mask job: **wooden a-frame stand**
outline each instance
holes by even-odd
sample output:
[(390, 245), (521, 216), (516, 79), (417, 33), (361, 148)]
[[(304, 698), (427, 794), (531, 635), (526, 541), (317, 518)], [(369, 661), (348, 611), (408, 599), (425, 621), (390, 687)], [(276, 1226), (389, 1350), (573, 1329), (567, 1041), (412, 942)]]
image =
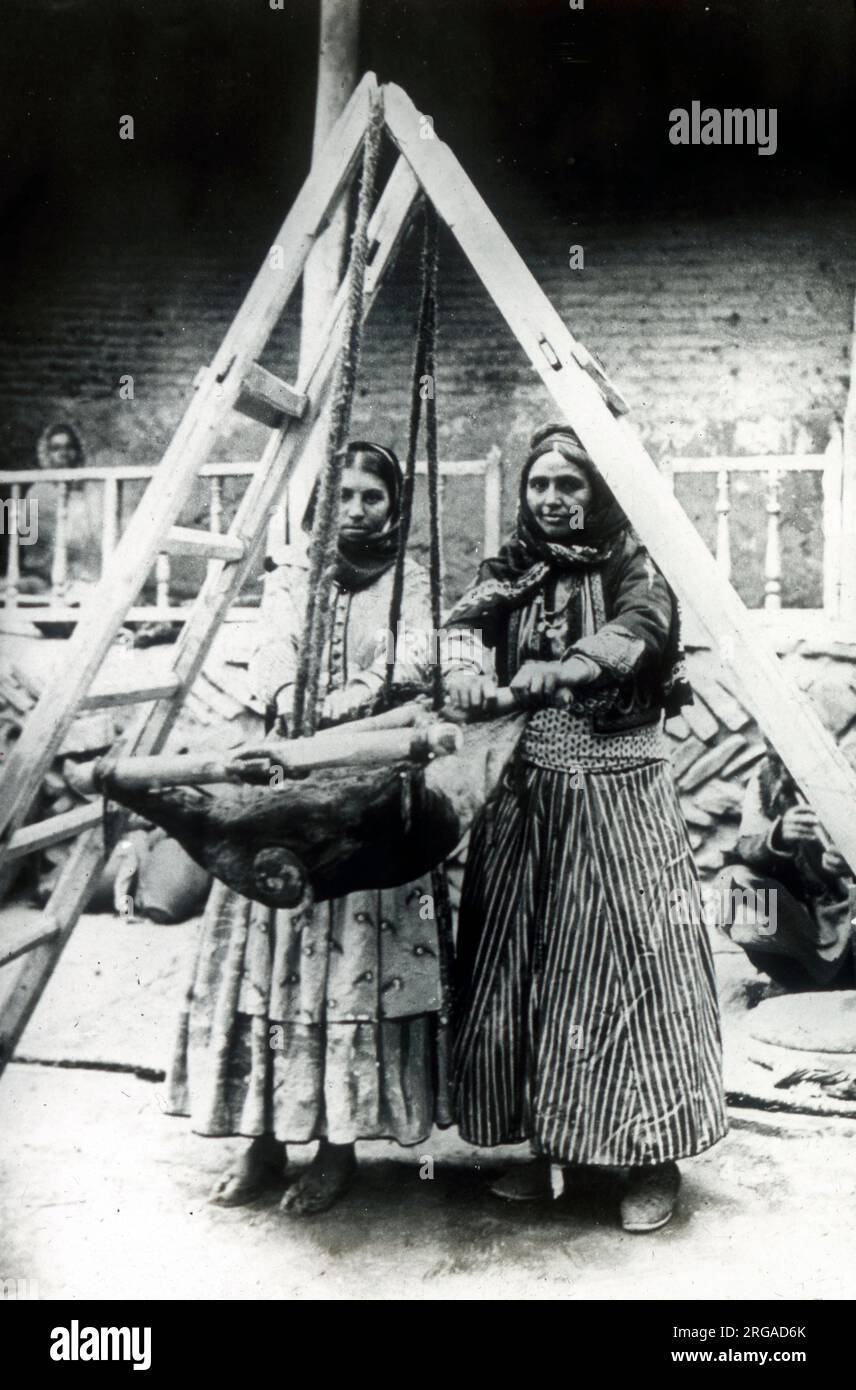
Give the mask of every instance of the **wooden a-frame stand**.
[[(199, 672), (218, 626), (233, 603), (263, 538), (268, 518), (288, 487), (305, 494), (325, 437), (325, 403), (345, 322), (345, 285), (340, 288), (315, 354), (293, 388), (259, 366), (257, 361), (296, 284), (315, 241), (339, 205), (357, 165), (373, 102), (382, 101), (386, 130), (401, 154), (372, 215), (365, 308), (368, 313), (420, 197), (429, 199), (471, 263), (564, 417), (572, 424), (680, 600), (698, 616), (762, 728), (849, 863), (856, 868), (856, 776), (764, 640), (627, 420), (619, 393), (560, 318), (453, 155), (402, 90), (366, 75), (353, 94), (273, 244), (279, 255), (267, 257), (210, 366), (201, 372), (188, 409), (64, 652), (62, 683), (44, 692), (10, 757), (0, 787), (0, 893), (9, 881), (9, 865), (22, 855), (67, 838), (78, 837), (36, 931), (23, 941), (0, 942), (0, 987), (9, 982), (0, 1007), (0, 1073), (6, 1065), (85, 904), (91, 881), (104, 862), (99, 805), (94, 802), (40, 824), (26, 825), (27, 815), (66, 729), (80, 710), (139, 703), (141, 712), (121, 742), (123, 754), (155, 754), (161, 749), (184, 696)], [(96, 681), (105, 657), (159, 550), (206, 556), (213, 564), (176, 644), (170, 676), (156, 685), (133, 689), (108, 688)], [(227, 535), (217, 536), (174, 524), (229, 412), (236, 408), (271, 426), (271, 437)]]

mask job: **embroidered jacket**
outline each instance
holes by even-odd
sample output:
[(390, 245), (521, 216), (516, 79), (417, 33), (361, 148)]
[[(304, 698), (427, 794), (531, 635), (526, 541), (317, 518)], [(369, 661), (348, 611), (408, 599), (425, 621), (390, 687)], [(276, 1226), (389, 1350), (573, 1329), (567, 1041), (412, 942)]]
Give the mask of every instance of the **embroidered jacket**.
[(484, 590), (485, 610), (482, 619), (466, 627), (466, 641), (455, 642), (455, 633), (463, 637), (463, 625), (451, 621), (449, 626), (447, 671), (465, 668), (484, 673), (487, 664), (477, 656), (478, 640), (493, 653), (497, 681), (505, 686), (526, 660), (552, 660), (578, 653), (592, 662), (592, 682), (577, 693), (574, 707), (591, 710), (597, 732), (615, 732), (658, 721), (664, 709), (671, 714), (670, 696), (687, 679), (682, 666), (672, 666), (666, 659), (676, 613), (675, 596), (637, 537), (628, 531), (620, 547), (602, 564), (562, 577), (579, 592), (577, 604), (572, 593), (568, 611), (578, 615), (561, 652), (544, 631), (543, 612), (555, 602), (556, 581), (543, 583), (533, 597), (519, 607), (503, 610), (490, 606), (491, 579), (474, 587), (461, 603), (478, 604), (480, 590)]

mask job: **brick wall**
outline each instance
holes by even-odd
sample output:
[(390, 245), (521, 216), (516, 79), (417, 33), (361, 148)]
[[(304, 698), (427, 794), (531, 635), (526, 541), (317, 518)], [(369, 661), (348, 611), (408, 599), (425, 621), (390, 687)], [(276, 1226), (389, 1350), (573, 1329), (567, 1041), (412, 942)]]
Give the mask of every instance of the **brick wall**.
[[(852, 203), (776, 206), (753, 212), (723, 209), (715, 218), (679, 214), (597, 222), (562, 218), (522, 195), (503, 212), (503, 220), (540, 283), (578, 337), (602, 359), (632, 405), (636, 425), (654, 454), (820, 451), (845, 402), (856, 261)], [(31, 466), (35, 439), (46, 420), (68, 414), (80, 424), (92, 463), (154, 462), (180, 418), (197, 368), (211, 357), (275, 229), (279, 213), (243, 208), (243, 227), (224, 212), (223, 227), (205, 244), (173, 237), (164, 244), (63, 247), (60, 241), (32, 247), (9, 287), (5, 330), (0, 346), (0, 460), (3, 466)], [(448, 457), (476, 457), (497, 441), (515, 462), (533, 425), (556, 412), (481, 286), (449, 240), (443, 246), (439, 364), (441, 446)], [(416, 279), (416, 246), (409, 243), (371, 321), (355, 413), (354, 428), (404, 447)], [(786, 568), (800, 573), (796, 602), (817, 601), (817, 499), (799, 490), (785, 497)], [(219, 456), (247, 458), (259, 455), (265, 432), (237, 416)], [(286, 376), (293, 370), (297, 325), (293, 313), (279, 330), (263, 361)], [(471, 526), (452, 539), (450, 578), (464, 572), (479, 551)], [(710, 500), (702, 486), (683, 500), (708, 525)], [(570, 243), (585, 247), (585, 270), (568, 269)], [(118, 399), (119, 377), (134, 376), (134, 401)], [(477, 500), (462, 493), (460, 503), (469, 516)]]

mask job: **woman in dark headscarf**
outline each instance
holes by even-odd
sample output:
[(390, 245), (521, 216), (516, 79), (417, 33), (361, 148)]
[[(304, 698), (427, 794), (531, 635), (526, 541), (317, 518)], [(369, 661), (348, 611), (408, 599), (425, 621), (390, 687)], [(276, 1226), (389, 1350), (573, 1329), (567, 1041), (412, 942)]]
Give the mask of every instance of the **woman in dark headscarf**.
[[(549, 1192), (549, 1165), (623, 1167), (631, 1171), (621, 1210), (625, 1230), (652, 1231), (671, 1217), (680, 1184), (676, 1159), (700, 1153), (726, 1131), (720, 1069), (720, 1033), (711, 953), (700, 908), (698, 879), (670, 773), (662, 720), (693, 698), (683, 675), (677, 602), (574, 432), (561, 424), (536, 432), (521, 476), (517, 525), (510, 541), (481, 567), (477, 581), (450, 614), (447, 683), (451, 702), (468, 713), (488, 709), (497, 685), (509, 685), (531, 712), (504, 788), (473, 828), (463, 891), (458, 938), (459, 1014), (456, 1048), (456, 1110), (463, 1138), (481, 1146), (531, 1141), (536, 1157), (495, 1184), (498, 1195), (523, 1200)], [(466, 628), (466, 650), (478, 649), (473, 628), (494, 655), (494, 676), (470, 658), (454, 660), (457, 631)]]
[[(219, 1205), (237, 1205), (285, 1184), (286, 1144), (319, 1141), (314, 1159), (287, 1189), (281, 1206), (295, 1216), (324, 1211), (344, 1193), (355, 1174), (355, 1141), (389, 1137), (407, 1146), (422, 1142), (446, 1116), (438, 1084), (437, 1017), (440, 1006), (439, 950), (428, 877), (394, 890), (356, 892), (310, 910), (272, 911), (215, 883), (208, 904), (170, 1089), (170, 1110), (191, 1116), (195, 1131), (209, 1135), (246, 1135), (252, 1141), (214, 1193)], [(394, 453), (370, 442), (351, 443), (342, 478), (331, 635), (322, 657), (319, 697), (321, 720), (332, 724), (369, 709), (384, 683), (390, 636), (387, 632), (400, 519), (401, 471)], [(307, 596), (308, 560), (305, 546), (286, 546), (270, 555), (250, 677), (259, 703), (289, 724)], [(408, 557), (395, 651), (394, 681), (427, 687), (429, 679), (430, 591), (425, 570)]]

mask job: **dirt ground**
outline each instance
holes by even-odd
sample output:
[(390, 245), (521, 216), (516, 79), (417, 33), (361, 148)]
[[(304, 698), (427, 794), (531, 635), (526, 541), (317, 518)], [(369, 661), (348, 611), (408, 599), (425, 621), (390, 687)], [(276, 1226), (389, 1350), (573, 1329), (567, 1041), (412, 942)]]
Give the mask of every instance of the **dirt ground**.
[[(335, 1210), (304, 1223), (281, 1215), (274, 1196), (245, 1209), (223, 1211), (206, 1206), (206, 1196), (235, 1144), (193, 1135), (188, 1122), (162, 1114), (159, 1085), (144, 1077), (165, 1065), (193, 927), (163, 928), (90, 918), (83, 919), (20, 1047), (0, 1086), (0, 1279), (34, 1280), (41, 1298), (246, 1299), (708, 1299), (841, 1299), (856, 1295), (856, 1123), (846, 1118), (762, 1114), (746, 1108), (732, 1110), (732, 1131), (722, 1145), (683, 1166), (685, 1182), (679, 1212), (669, 1227), (650, 1237), (627, 1236), (617, 1227), (618, 1188), (607, 1178), (541, 1207), (507, 1207), (485, 1192), (486, 1176), (526, 1154), (518, 1150), (478, 1152), (445, 1131), (417, 1151), (366, 1143), (357, 1184)], [(309, 1157), (306, 1149), (293, 1151), (298, 1165)]]

